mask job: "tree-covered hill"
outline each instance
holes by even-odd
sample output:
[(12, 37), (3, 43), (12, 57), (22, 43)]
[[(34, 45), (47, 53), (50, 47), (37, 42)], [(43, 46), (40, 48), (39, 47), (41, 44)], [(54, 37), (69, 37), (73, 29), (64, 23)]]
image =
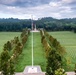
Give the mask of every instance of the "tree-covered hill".
[[(49, 31), (66, 31), (64, 30), (68, 31), (72, 31), (76, 32), (76, 18), (71, 18), (67, 19), (69, 18), (63, 19), (57, 19), (50, 17), (43, 17), (45, 18), (40, 18), (37, 20), (33, 20), (34, 24), (34, 27), (36, 23), (36, 27), (39, 28), (43, 28)], [(8, 18), (4, 19), (5, 18), (1, 19), (0, 20), (0, 31), (22, 31), (22, 29), (28, 27), (26, 28), (31, 28), (31, 19), (19, 19), (15, 18), (17, 19), (12, 18)]]

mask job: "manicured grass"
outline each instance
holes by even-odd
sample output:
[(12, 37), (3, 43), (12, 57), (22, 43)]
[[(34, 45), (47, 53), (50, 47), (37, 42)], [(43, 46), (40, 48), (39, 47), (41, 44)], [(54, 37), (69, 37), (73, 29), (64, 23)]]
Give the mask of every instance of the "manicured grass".
[[(69, 62), (66, 67), (66, 69), (65, 67), (66, 71), (70, 71), (74, 70), (74, 65), (76, 62), (76, 34), (72, 32), (64, 31), (60, 31), (62, 32), (50, 32), (48, 33), (54, 37), (54, 38), (58, 38), (57, 39), (61, 44), (64, 48), (65, 47), (67, 53), (65, 57), (68, 61)], [(41, 37), (39, 32), (37, 33), (34, 32), (34, 65), (40, 65), (42, 69), (42, 71), (45, 71), (46, 68), (46, 64), (45, 51), (42, 44), (41, 43)], [(16, 61), (18, 61), (16, 65), (15, 66), (17, 72), (20, 72), (24, 70), (24, 69), (27, 65), (31, 65), (32, 56), (31, 58), (32, 55), (31, 54), (32, 51), (31, 50), (32, 46), (30, 45), (32, 44), (31, 41), (32, 43), (31, 38), (32, 38), (31, 33), (30, 35), (27, 42), (26, 43), (23, 50), (22, 54), (20, 55), (18, 60)], [(3, 46), (8, 40), (12, 40), (15, 36), (20, 36), (21, 33), (19, 32), (0, 32), (0, 53), (1, 53)]]
[[(34, 32), (34, 65), (40, 65), (43, 71), (45, 71), (46, 67), (46, 61), (44, 49), (41, 43), (41, 37), (39, 32), (37, 33)], [(31, 47), (32, 41), (31, 37), (32, 38), (31, 34), (28, 39), (27, 43), (26, 43), (22, 53), (20, 56), (16, 65), (16, 71), (18, 71), (19, 72), (24, 70), (24, 69), (27, 65), (31, 65), (32, 63), (31, 62), (32, 56), (31, 58), (32, 54), (31, 56), (32, 50), (32, 45)]]
[(36, 65), (40, 65), (43, 71), (45, 71), (46, 67), (46, 60), (45, 55), (45, 51), (41, 42), (41, 38), (40, 33), (34, 33), (34, 64)]
[(54, 37), (54, 38), (58, 38), (57, 39), (61, 44), (64, 48), (65, 47), (67, 53), (65, 57), (67, 60), (67, 65), (69, 65), (65, 68), (68, 72), (69, 71), (75, 70), (74, 69), (76, 62), (76, 34), (72, 32), (67, 31), (64, 31), (60, 32), (50, 32), (48, 33)]
[(13, 40), (15, 36), (20, 36), (21, 33), (19, 32), (0, 32), (0, 54), (2, 52), (3, 46), (7, 41)]

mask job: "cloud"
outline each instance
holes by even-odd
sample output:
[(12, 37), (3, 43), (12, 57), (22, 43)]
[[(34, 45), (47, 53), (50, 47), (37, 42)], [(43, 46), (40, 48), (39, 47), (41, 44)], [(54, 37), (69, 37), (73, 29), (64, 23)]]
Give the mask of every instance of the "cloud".
[(0, 3), (0, 4), (12, 6), (25, 7), (29, 7), (33, 6), (31, 7), (40, 5), (44, 4), (47, 4), (51, 1), (49, 0), (43, 0), (45, 1), (41, 0), (1, 0)]
[(74, 0), (62, 0), (62, 2), (66, 3), (70, 3), (76, 1)]
[(67, 4), (72, 3), (76, 3), (76, 0), (62, 0), (63, 3), (69, 3)]
[(75, 15), (76, 9), (76, 0), (43, 0), (45, 1), (41, 0), (4, 0), (6, 1), (1, 0), (0, 3), (0, 16), (2, 14), (7, 15), (5, 17), (7, 17), (8, 14), (8, 16), (12, 17), (10, 16), (17, 18), (15, 17), (22, 18), (31, 18), (31, 15), (33, 15), (34, 19), (40, 18), (43, 17), (47, 17), (62, 18), (67, 18), (76, 17), (76, 13)]
[(0, 0), (0, 4), (5, 5), (11, 5), (11, 6), (17, 1), (15, 0)]

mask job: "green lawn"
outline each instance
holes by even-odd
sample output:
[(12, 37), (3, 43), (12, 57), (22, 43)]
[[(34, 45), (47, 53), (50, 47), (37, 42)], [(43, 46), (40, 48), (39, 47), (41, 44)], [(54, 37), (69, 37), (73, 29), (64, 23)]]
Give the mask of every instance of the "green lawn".
[[(41, 38), (40, 33), (34, 33), (34, 65), (40, 65), (43, 71), (45, 71), (46, 67), (46, 61), (44, 49), (41, 43)], [(32, 49), (31, 51), (32, 47), (31, 49), (32, 45), (31, 47), (32, 41), (31, 37), (32, 38), (31, 34), (28, 39), (27, 43), (26, 43), (22, 53), (19, 58), (16, 66), (16, 71), (18, 71), (19, 72), (24, 70), (24, 69), (27, 65), (31, 65), (31, 61), (32, 57), (31, 58), (31, 53)]]
[(65, 47), (67, 54), (66, 56), (65, 56), (68, 61), (68, 65), (66, 69), (68, 70), (66, 71), (74, 70), (74, 67), (76, 63), (76, 34), (72, 32), (67, 31), (64, 31), (60, 32), (50, 32), (48, 33), (54, 37), (54, 38), (58, 38), (57, 39), (61, 44), (64, 48)]
[(11, 40), (14, 39), (15, 36), (20, 36), (21, 33), (19, 32), (0, 32), (0, 54), (3, 48), (3, 46), (6, 42)]
[[(65, 47), (67, 54), (65, 57), (66, 57), (66, 58), (69, 62), (68, 66), (67, 67), (67, 71), (71, 71), (74, 70), (74, 65), (76, 62), (76, 34), (72, 32), (66, 31), (63, 31), (59, 32), (49, 32), (49, 34), (56, 38), (57, 38), (57, 39), (61, 44), (64, 48)], [(45, 52), (42, 44), (41, 43), (41, 37), (39, 31), (38, 33), (34, 33), (34, 65), (40, 65), (42, 69), (42, 71), (45, 71), (46, 67), (46, 63)], [(22, 54), (20, 55), (18, 60), (16, 61), (18, 61), (16, 65), (15, 66), (17, 72), (20, 72), (24, 70), (24, 69), (27, 65), (31, 65), (31, 57), (32, 59), (31, 54), (31, 43), (32, 45), (31, 41), (32, 43), (31, 37), (32, 39), (31, 33), (30, 35), (27, 42), (26, 43), (23, 50)], [(12, 40), (15, 36), (20, 36), (21, 33), (19, 32), (0, 32), (0, 53), (1, 53), (3, 46), (8, 40)]]

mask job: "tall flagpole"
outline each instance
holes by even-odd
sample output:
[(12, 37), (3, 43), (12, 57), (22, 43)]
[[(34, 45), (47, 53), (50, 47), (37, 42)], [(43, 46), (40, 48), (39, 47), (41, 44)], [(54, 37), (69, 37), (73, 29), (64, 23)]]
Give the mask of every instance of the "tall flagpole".
[(33, 60), (33, 16), (31, 14), (32, 21), (31, 19), (32, 24), (31, 22), (32, 28), (32, 69), (33, 67), (33, 63), (34, 65)]

